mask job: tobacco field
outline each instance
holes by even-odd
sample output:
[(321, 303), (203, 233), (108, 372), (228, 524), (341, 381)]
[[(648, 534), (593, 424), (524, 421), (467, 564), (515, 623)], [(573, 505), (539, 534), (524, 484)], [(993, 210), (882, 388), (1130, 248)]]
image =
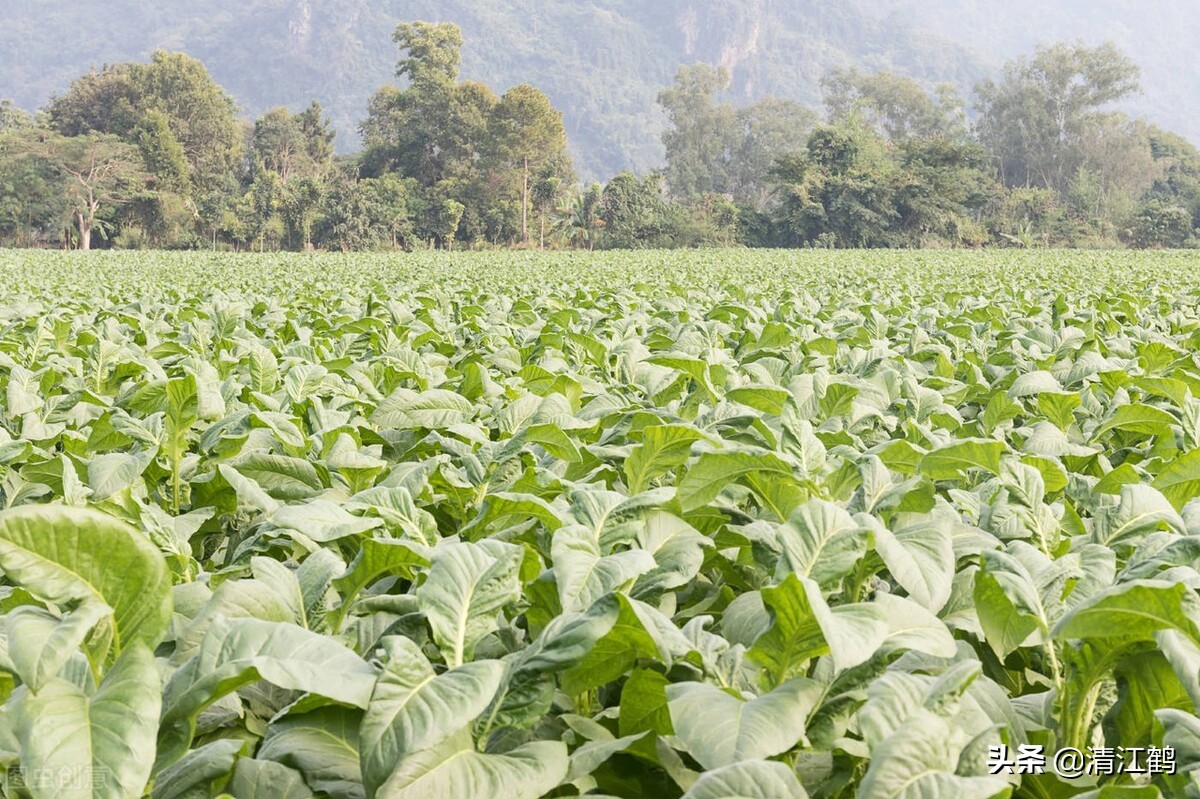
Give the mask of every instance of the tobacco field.
[[(1200, 259), (1182, 254), (1050, 252), (284, 255), (3, 253), (0, 270), (0, 795), (17, 798), (437, 799), (572, 797), (727, 799), (986, 799), (992, 797), (1200, 797)], [(1175, 773), (992, 773), (992, 751), (1171, 748)]]

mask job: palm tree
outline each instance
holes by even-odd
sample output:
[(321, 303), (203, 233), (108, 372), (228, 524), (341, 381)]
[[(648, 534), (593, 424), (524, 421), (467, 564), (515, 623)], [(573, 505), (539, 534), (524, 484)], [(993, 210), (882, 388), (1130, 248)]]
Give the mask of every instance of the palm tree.
[(584, 195), (576, 195), (560, 203), (555, 212), (555, 228), (563, 234), (571, 245), (581, 249), (585, 247), (590, 250), (594, 247), (594, 230), (598, 225), (591, 207)]

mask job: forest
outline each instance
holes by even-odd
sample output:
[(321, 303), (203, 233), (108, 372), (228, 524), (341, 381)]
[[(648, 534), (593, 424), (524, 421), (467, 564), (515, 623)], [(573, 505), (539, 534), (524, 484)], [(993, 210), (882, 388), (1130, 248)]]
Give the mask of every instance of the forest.
[(1186, 138), (1112, 108), (1139, 90), (1139, 67), (1113, 44), (1055, 43), (1008, 62), (996, 78), (979, 82), (969, 98), (949, 83), (933, 85), (894, 72), (836, 68), (822, 78), (822, 108), (770, 97), (739, 105), (730, 100), (728, 70), (703, 63), (682, 67), (656, 100), (668, 123), (662, 137), (666, 163), (658, 171), (617, 174), (601, 184), (578, 180), (561, 113), (540, 89), (525, 83), (503, 91), (461, 77), (464, 37), (455, 24), (415, 22), (396, 27), (396, 81), (378, 89), (364, 110), (357, 153), (337, 153), (334, 128), (317, 101), (297, 111), (280, 106), (248, 122), (201, 62), (181, 52), (157, 51), (148, 62), (115, 63), (82, 75), (34, 115), (7, 101), (0, 108), (0, 244), (17, 247), (246, 250), (591, 249), (714, 247), (1011, 247), (1172, 248), (1200, 246), (1200, 153)]

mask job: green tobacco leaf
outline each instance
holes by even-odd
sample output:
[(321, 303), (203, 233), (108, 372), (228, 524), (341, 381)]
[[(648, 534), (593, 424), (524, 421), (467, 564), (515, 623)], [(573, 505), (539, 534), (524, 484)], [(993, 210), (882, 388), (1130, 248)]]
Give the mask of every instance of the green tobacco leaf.
[(633, 448), (623, 467), (630, 494), (637, 494), (647, 489), (651, 481), (668, 470), (686, 463), (693, 443), (704, 438), (704, 434), (695, 428), (682, 425), (658, 425), (647, 429), (643, 432), (642, 443)]
[(771, 452), (733, 451), (706, 452), (690, 467), (678, 486), (677, 497), (682, 509), (686, 512), (701, 508), (716, 498), (724, 487), (746, 475), (758, 473), (792, 476), (793, 468)]
[(875, 542), (875, 548), (891, 576), (908, 594), (911, 598), (935, 614), (944, 607), (950, 596), (955, 572), (955, 556), (951, 533), (942, 520), (929, 517), (904, 526), (894, 532), (879, 522), (871, 526)]
[(233, 776), (227, 788), (227, 792), (238, 799), (309, 799), (314, 796), (299, 772), (281, 764), (272, 761), (241, 758), (234, 769)]
[(669, 620), (649, 606), (622, 594), (614, 594), (619, 610), (617, 619), (610, 630), (600, 638), (582, 660), (562, 674), (561, 689), (571, 695), (578, 695), (618, 679), (632, 668), (637, 661), (647, 659), (670, 665), (675, 657), (691, 650), (691, 644)]
[(868, 533), (848, 512), (832, 503), (817, 499), (804, 504), (791, 513), (786, 523), (778, 528), (776, 538), (782, 552), (776, 576), (780, 580), (790, 572), (813, 579), (823, 587), (832, 587), (850, 572), (866, 552)]
[(824, 692), (822, 684), (806, 678), (795, 678), (780, 685), (771, 692), (747, 701), (735, 697), (720, 688), (703, 683), (682, 683), (669, 685), (665, 688), (673, 727), (677, 736), (701, 765), (710, 770), (744, 760), (765, 758), (778, 755), (805, 741), (804, 736), (807, 719)]
[(1200, 448), (1189, 452), (1175, 459), (1157, 476), (1152, 485), (1166, 496), (1176, 510), (1181, 510), (1188, 501), (1200, 495)]
[(35, 694), (50, 680), (56, 677), (67, 663), (75, 654), (95, 625), (111, 611), (101, 603), (85, 601), (59, 620), (43, 609), (33, 606), (18, 607), (7, 615), (8, 653), (16, 673)]
[(170, 677), (163, 691), (163, 714), (159, 742), (159, 764), (172, 762), (184, 753), (193, 735), (196, 714), (224, 695), (242, 686), (262, 679), (284, 689), (308, 692), (360, 708), (367, 707), (375, 682), (375, 671), (366, 662), (336, 641), (290, 624), (249, 619), (227, 620), (219, 616), (208, 629), (196, 653)]
[(1154, 641), (1156, 631), (1173, 629), (1179, 631), (1195, 644), (1200, 645), (1200, 600), (1192, 589), (1182, 584), (1153, 580), (1139, 580), (1115, 586), (1100, 592), (1065, 615), (1052, 631), (1055, 638), (1068, 639), (1110, 638), (1116, 636), (1129, 639)]
[(791, 395), (785, 388), (767, 385), (736, 388), (726, 393), (726, 399), (748, 406), (764, 413), (777, 415), (782, 412)]
[(411, 428), (442, 429), (469, 420), (473, 413), (473, 407), (470, 401), (455, 392), (439, 389), (418, 392), (405, 388), (399, 388), (379, 403), (369, 420), (379, 427), (401, 429)]
[(537, 639), (510, 660), (507, 675), (488, 715), (490, 724), (521, 726), (536, 723), (550, 712), (558, 675), (579, 665), (593, 650), (598, 642), (612, 631), (620, 615), (620, 603), (615, 595), (606, 595), (583, 613), (558, 616), (538, 635)]
[(220, 739), (191, 750), (176, 763), (157, 772), (151, 794), (152, 799), (206, 799), (210, 796), (212, 783), (230, 774), (245, 745), (243, 741), (236, 739)]
[(386, 575), (397, 575), (410, 577), (415, 569), (430, 565), (421, 547), (410, 542), (387, 539), (375, 539), (363, 538), (360, 543), (360, 551), (347, 570), (333, 581), (333, 585), (341, 595), (342, 602), (334, 612), (335, 619), (339, 624), (361, 591), (375, 581)]
[(952, 480), (960, 478), (971, 468), (981, 468), (993, 474), (1000, 473), (1000, 459), (1007, 448), (1003, 442), (985, 439), (966, 439), (930, 452), (920, 459), (918, 470), (934, 480)]
[(564, 611), (570, 613), (588, 607), (603, 595), (616, 590), (655, 568), (657, 564), (651, 554), (641, 549), (633, 549), (602, 556), (599, 542), (593, 531), (581, 525), (568, 525), (553, 533), (551, 554), (560, 603)]
[(808, 795), (792, 770), (782, 763), (764, 760), (746, 760), (703, 773), (682, 799), (807, 799)]
[(829, 607), (822, 596), (819, 587), (810, 580), (791, 574), (777, 586), (762, 590), (762, 602), (770, 615), (770, 626), (757, 639), (747, 653), (749, 657), (766, 668), (775, 682), (779, 683), (798, 673), (800, 666), (812, 658), (829, 654), (837, 670), (844, 670), (862, 663), (871, 657), (888, 635), (882, 607), (866, 603)]
[(387, 780), (394, 766), (409, 754), (439, 745), (472, 721), (487, 707), (500, 684), (505, 667), (500, 661), (483, 661), (466, 664), (437, 675), (416, 644), (404, 637), (384, 638), (387, 664), (376, 685), (361, 727), (362, 775), (368, 793), (372, 793)]
[(435, 638), (449, 666), (458, 666), (471, 659), (476, 646), (482, 638), (498, 628), (497, 616), (505, 607), (520, 597), (518, 574), (522, 558), (522, 548), (494, 540), (474, 543), (459, 543), (434, 549), (431, 560), (432, 564), (426, 580), (417, 590), (418, 604), (429, 620)]
[(92, 607), (105, 606), (112, 609), (116, 651), (135, 640), (152, 647), (161, 641), (171, 618), (171, 577), (161, 553), (142, 535), (123, 522), (96, 511), (58, 506), (27, 506), (0, 513), (0, 568), (10, 581), (43, 600), (64, 607), (87, 603)]
[(76, 775), (60, 784), (46, 779), (34, 791), (35, 799), (51, 796), (64, 799), (133, 799), (142, 795), (155, 761), (155, 740), (161, 703), (158, 667), (148, 647), (135, 640), (124, 649), (91, 697), (74, 684), (60, 679), (51, 680), (38, 693), (25, 695), (19, 706), (17, 733), (21, 741), (21, 769), (28, 775)]
[(271, 722), (256, 755), (258, 759), (272, 760), (300, 772), (313, 791), (333, 797), (348, 799), (361, 799), (364, 793), (360, 761), (359, 730), (363, 713), (359, 710), (337, 706), (328, 706), (304, 713), (284, 717)]
[(669, 735), (674, 733), (666, 692), (669, 683), (663, 674), (646, 669), (634, 669), (622, 687), (619, 705), (618, 727), (620, 736), (628, 736), (651, 731), (658, 735)]
[(388, 781), (374, 795), (375, 799), (430, 799), (434, 797), (502, 797), (506, 799), (537, 799), (558, 785), (567, 776), (568, 759), (565, 745), (559, 742), (543, 741), (526, 744), (503, 754), (486, 754), (475, 751), (468, 736), (454, 738), (438, 747), (415, 754), (401, 761)]
[(927, 710), (920, 710), (888, 738), (872, 750), (870, 763), (857, 793), (859, 799), (944, 799), (951, 797), (966, 799), (998, 799), (1011, 795), (1012, 787), (999, 777), (961, 776), (955, 773), (960, 753), (954, 746), (954, 736), (945, 720)]
[(1092, 435), (1092, 440), (1098, 440), (1111, 430), (1120, 430), (1147, 435), (1154, 435), (1169, 432), (1171, 426), (1179, 424), (1177, 419), (1169, 413), (1153, 406), (1141, 404), (1120, 405), (1109, 418), (1099, 425)]

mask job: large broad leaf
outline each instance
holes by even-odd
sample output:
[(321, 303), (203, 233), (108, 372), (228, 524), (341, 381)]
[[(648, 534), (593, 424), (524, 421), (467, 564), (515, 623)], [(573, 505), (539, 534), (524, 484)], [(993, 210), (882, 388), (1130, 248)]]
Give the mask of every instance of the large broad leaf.
[(826, 501), (814, 499), (798, 507), (777, 530), (776, 537), (782, 552), (776, 577), (781, 579), (790, 572), (811, 578), (824, 587), (832, 587), (851, 571), (866, 552), (868, 533), (845, 509)]
[(38, 694), (27, 694), (21, 699), (17, 724), (21, 747), (21, 767), (26, 775), (68, 775), (64, 780), (30, 780), (35, 799), (131, 799), (142, 796), (155, 760), (155, 738), (161, 704), (158, 669), (150, 649), (135, 640), (124, 649), (91, 697), (73, 683), (59, 679), (49, 681)]
[(656, 562), (651, 554), (641, 549), (631, 549), (603, 556), (595, 532), (582, 525), (568, 525), (554, 532), (551, 552), (560, 603), (564, 612), (575, 612), (589, 606), (602, 596), (621, 587), (655, 568)]
[(1153, 532), (1162, 525), (1181, 533), (1186, 531), (1185, 524), (1165, 495), (1151, 486), (1140, 484), (1120, 485), (1120, 502), (1115, 508), (1109, 507), (1093, 516), (1091, 537), (1094, 542), (1108, 547)]
[(291, 715), (272, 721), (256, 754), (256, 758), (274, 761), (300, 772), (312, 790), (335, 799), (363, 799), (365, 795), (360, 764), (359, 731), (363, 714), (357, 709), (335, 706), (325, 706), (309, 712)]
[(696, 428), (680, 425), (659, 425), (645, 429), (643, 433), (642, 443), (634, 447), (624, 464), (624, 471), (630, 494), (637, 494), (648, 488), (651, 481), (671, 468), (683, 465), (687, 460), (693, 443), (704, 438), (704, 434)]
[(290, 624), (249, 619), (227, 620), (218, 616), (210, 626), (197, 652), (173, 674), (164, 689), (162, 727), (159, 739), (159, 763), (169, 763), (181, 756), (192, 738), (196, 714), (222, 696), (244, 685), (262, 679), (284, 689), (308, 692), (357, 707), (367, 708), (375, 681), (375, 672), (366, 662), (336, 641)]
[(538, 635), (537, 639), (510, 660), (508, 673), (488, 715), (491, 724), (518, 726), (536, 723), (550, 712), (557, 685), (557, 675), (579, 665), (593, 650), (598, 642), (612, 630), (620, 615), (621, 602), (611, 593), (600, 599), (584, 613), (559, 615)]
[(793, 475), (793, 468), (773, 453), (765, 451), (738, 450), (703, 453), (696, 463), (690, 467), (678, 486), (677, 497), (682, 509), (686, 512), (702, 507), (715, 499), (724, 487), (748, 474), (776, 474), (789, 477)]
[(749, 701), (744, 701), (715, 686), (704, 683), (678, 683), (665, 687), (672, 723), (677, 736), (701, 765), (708, 769), (718, 768), (738, 761), (771, 757), (787, 751), (799, 743), (806, 743), (804, 735), (808, 717), (824, 693), (824, 685), (801, 676), (783, 683), (772, 691)]
[(211, 783), (230, 774), (246, 742), (236, 739), (219, 739), (190, 751), (177, 762), (166, 768), (156, 772), (151, 795), (152, 799), (207, 799), (211, 792)]
[(1195, 449), (1175, 459), (1157, 476), (1152, 485), (1166, 496), (1176, 510), (1180, 510), (1192, 499), (1200, 495), (1200, 449)]
[(568, 771), (568, 759), (565, 745), (559, 742), (543, 741), (523, 745), (504, 754), (483, 754), (475, 750), (468, 735), (460, 734), (437, 747), (413, 755), (400, 762), (389, 780), (375, 793), (375, 799), (431, 799), (435, 797), (493, 797), (497, 799), (537, 799), (561, 783)]
[(1172, 629), (1179, 631), (1195, 644), (1200, 645), (1200, 600), (1194, 590), (1182, 584), (1155, 580), (1138, 580), (1112, 587), (1097, 594), (1064, 616), (1052, 631), (1055, 638), (1078, 639), (1118, 637), (1154, 641), (1156, 631)]
[(882, 607), (869, 603), (860, 603), (830, 608), (822, 597), (819, 587), (810, 580), (791, 574), (780, 585), (762, 590), (762, 602), (770, 616), (770, 625), (757, 639), (747, 654), (752, 659), (766, 668), (775, 682), (781, 682), (798, 673), (801, 666), (814, 657), (830, 655), (837, 670), (848, 669), (869, 659), (887, 637), (888, 628)]
[(360, 551), (347, 570), (333, 581), (333, 585), (341, 595), (342, 602), (333, 612), (333, 627), (338, 629), (342, 620), (359, 593), (370, 584), (384, 576), (400, 576), (410, 578), (415, 568), (429, 565), (427, 549), (415, 543), (401, 540), (364, 538), (360, 542)]
[(1012, 787), (999, 777), (981, 777), (961, 776), (955, 773), (960, 752), (954, 745), (954, 735), (946, 721), (928, 710), (920, 710), (889, 737), (872, 750), (868, 769), (856, 795), (860, 799), (994, 799), (1011, 795)]
[(383, 519), (355, 517), (338, 504), (328, 500), (316, 499), (302, 504), (286, 505), (279, 508), (270, 515), (270, 521), (279, 527), (296, 530), (309, 539), (318, 543), (326, 543), (350, 536), (354, 536), (383, 525)]
[(1178, 420), (1169, 413), (1157, 407), (1141, 404), (1120, 405), (1109, 418), (1099, 425), (1092, 435), (1092, 440), (1098, 440), (1108, 432), (1115, 429), (1147, 435), (1153, 435), (1169, 432), (1171, 425), (1178, 425)]
[(398, 388), (377, 406), (370, 419), (373, 424), (386, 428), (414, 428), (443, 429), (468, 420), (472, 414), (473, 407), (469, 400), (456, 393), (441, 389), (433, 389), (423, 392), (416, 392), (406, 388)]
[(111, 612), (106, 606), (97, 602), (85, 602), (59, 619), (38, 606), (24, 606), (16, 608), (7, 615), (8, 653), (16, 673), (32, 691), (37, 692), (51, 679), (58, 676), (63, 667), (73, 658), (96, 623)]
[(953, 480), (962, 477), (969, 469), (980, 468), (997, 475), (1000, 472), (1000, 457), (1007, 449), (1003, 442), (987, 439), (964, 439), (948, 446), (937, 449), (924, 455), (919, 462), (919, 470), (934, 480)]
[(645, 517), (644, 526), (637, 532), (636, 543), (638, 547), (652, 555), (657, 566), (639, 577), (634, 587), (634, 596), (642, 596), (659, 591), (674, 589), (687, 584), (696, 576), (703, 564), (706, 550), (712, 546), (712, 541), (680, 518), (664, 511), (654, 510)]
[(314, 795), (304, 781), (303, 776), (297, 771), (274, 761), (243, 758), (237, 764), (227, 789), (228, 793), (238, 799), (311, 799)]
[(746, 760), (703, 773), (682, 799), (807, 799), (808, 795), (804, 790), (794, 772), (783, 763), (764, 760)]
[(881, 523), (872, 524), (876, 549), (892, 578), (916, 601), (934, 613), (939, 612), (949, 599), (955, 572), (955, 555), (950, 531), (941, 519), (927, 517), (914, 523), (908, 524), (893, 532)]
[(466, 664), (437, 675), (417, 645), (403, 637), (388, 637), (382, 642), (387, 653), (387, 664), (377, 683), (362, 724), (361, 735), (362, 769), (364, 783), (370, 795), (388, 778), (396, 763), (409, 754), (438, 745), (475, 719), (488, 705), (499, 686), (505, 667), (500, 661), (482, 661)]
[(145, 537), (125, 523), (96, 511), (58, 506), (25, 506), (0, 513), (0, 568), (9, 580), (42, 600), (66, 607), (84, 603), (111, 607), (115, 629), (114, 647), (118, 651), (129, 642), (141, 641), (152, 648), (161, 641), (171, 618), (171, 578), (162, 555)]
[[(561, 673), (561, 689), (571, 695), (577, 695), (618, 679), (640, 660), (655, 660), (667, 666), (671, 665), (676, 657), (687, 656), (693, 649), (693, 645), (665, 615), (645, 603), (630, 598), (623, 594), (614, 594), (619, 611), (615, 622), (578, 663)], [(607, 601), (603, 599), (584, 616), (590, 616)]]
[(418, 605), (428, 618), (435, 640), (441, 649), (448, 665), (457, 666), (471, 659), (477, 644), (485, 636), (498, 628), (497, 617), (504, 607), (518, 599), (520, 594), (518, 574), (522, 558), (521, 547), (493, 540), (474, 543), (459, 543), (441, 547), (432, 552), (432, 564), (426, 580), (417, 590)]

